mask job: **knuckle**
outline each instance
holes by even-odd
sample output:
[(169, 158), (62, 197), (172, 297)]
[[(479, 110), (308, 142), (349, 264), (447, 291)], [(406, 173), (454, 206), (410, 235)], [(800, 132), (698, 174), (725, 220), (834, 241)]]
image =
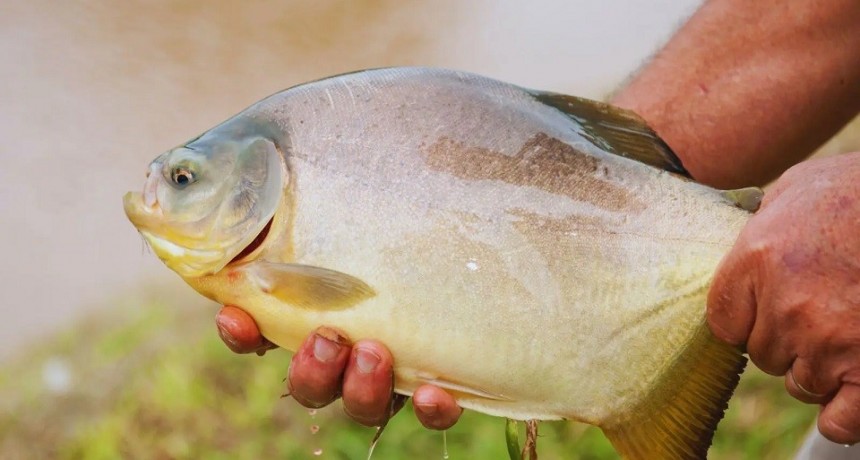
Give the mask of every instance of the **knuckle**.
[(772, 362), (767, 355), (758, 352), (752, 349), (748, 350), (750, 359), (755, 365), (758, 368), (762, 371), (772, 376), (780, 376), (784, 374), (785, 370), (780, 368), (780, 366)]
[(808, 181), (809, 170), (808, 172), (809, 164), (804, 164), (815, 161), (811, 160), (808, 162), (804, 162), (796, 164), (787, 169), (778, 179), (777, 183), (788, 184), (799, 181)]
[(730, 325), (724, 324), (725, 322), (724, 318), (725, 314), (722, 310), (717, 310), (709, 310), (707, 317), (710, 329), (714, 336), (721, 341), (730, 345), (737, 346), (741, 345), (744, 341), (743, 339), (738, 337), (738, 335), (730, 331)]

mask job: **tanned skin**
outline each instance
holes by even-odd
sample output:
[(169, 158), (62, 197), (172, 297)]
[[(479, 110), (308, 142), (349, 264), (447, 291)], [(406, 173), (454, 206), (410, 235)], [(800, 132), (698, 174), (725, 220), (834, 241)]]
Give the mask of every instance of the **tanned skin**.
[(856, 0), (804, 0), (788, 2), (778, 1), (713, 0), (705, 3), (650, 62), (613, 98), (612, 103), (639, 112), (675, 151), (684, 165), (698, 181), (723, 189), (765, 184), (810, 154), (856, 115), (860, 107), (860, 6)]

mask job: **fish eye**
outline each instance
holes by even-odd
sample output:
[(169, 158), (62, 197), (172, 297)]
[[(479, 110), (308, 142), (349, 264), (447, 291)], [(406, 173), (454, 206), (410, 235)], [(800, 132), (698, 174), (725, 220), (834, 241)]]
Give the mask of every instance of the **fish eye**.
[(174, 184), (180, 188), (183, 188), (189, 185), (195, 181), (195, 177), (193, 172), (186, 168), (182, 167), (176, 167), (171, 170), (171, 180)]

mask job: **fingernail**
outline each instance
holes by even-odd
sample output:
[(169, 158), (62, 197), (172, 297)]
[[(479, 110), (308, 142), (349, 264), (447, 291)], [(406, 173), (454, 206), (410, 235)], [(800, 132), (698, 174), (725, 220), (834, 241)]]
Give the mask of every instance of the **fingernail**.
[(356, 363), (358, 368), (361, 373), (368, 374), (374, 371), (380, 362), (381, 358), (375, 353), (366, 349), (356, 349)]
[(314, 357), (318, 360), (325, 363), (331, 361), (339, 354), (340, 347), (337, 343), (333, 342), (318, 334), (315, 334), (313, 349)]
[(430, 416), (435, 415), (438, 411), (438, 405), (433, 403), (427, 403), (415, 402), (415, 405), (418, 410), (425, 415)]
[(238, 346), (238, 342), (229, 330), (227, 326), (219, 319), (216, 319), (216, 324), (220, 337), (226, 342), (233, 347)]
[(434, 403), (432, 398), (428, 395), (420, 391), (417, 395), (413, 395), (413, 403), (416, 408), (420, 410), (423, 414), (432, 416), (438, 412), (438, 405)]

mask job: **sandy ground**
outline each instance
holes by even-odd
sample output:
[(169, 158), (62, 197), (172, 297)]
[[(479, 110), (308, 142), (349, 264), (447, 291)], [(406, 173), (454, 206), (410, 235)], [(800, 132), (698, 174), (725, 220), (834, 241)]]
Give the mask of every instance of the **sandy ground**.
[(303, 81), (361, 68), (397, 65), (427, 65), (464, 69), (527, 86), (599, 97), (612, 89), (662, 42), (682, 19), (695, 8), (696, 0), (667, 0), (644, 3), (625, 0), (605, 2), (552, 0), (529, 2), (483, 0), (470, 2), (322, 1), (213, 2), (169, 0), (149, 2), (6, 0), (0, 4), (0, 206), (0, 283), (0, 359), (92, 309), (118, 307), (111, 300), (142, 295), (197, 299), (181, 281), (144, 250), (141, 241), (122, 213), (121, 197), (127, 190), (141, 188), (146, 164), (159, 153), (207, 129), (264, 96)]

